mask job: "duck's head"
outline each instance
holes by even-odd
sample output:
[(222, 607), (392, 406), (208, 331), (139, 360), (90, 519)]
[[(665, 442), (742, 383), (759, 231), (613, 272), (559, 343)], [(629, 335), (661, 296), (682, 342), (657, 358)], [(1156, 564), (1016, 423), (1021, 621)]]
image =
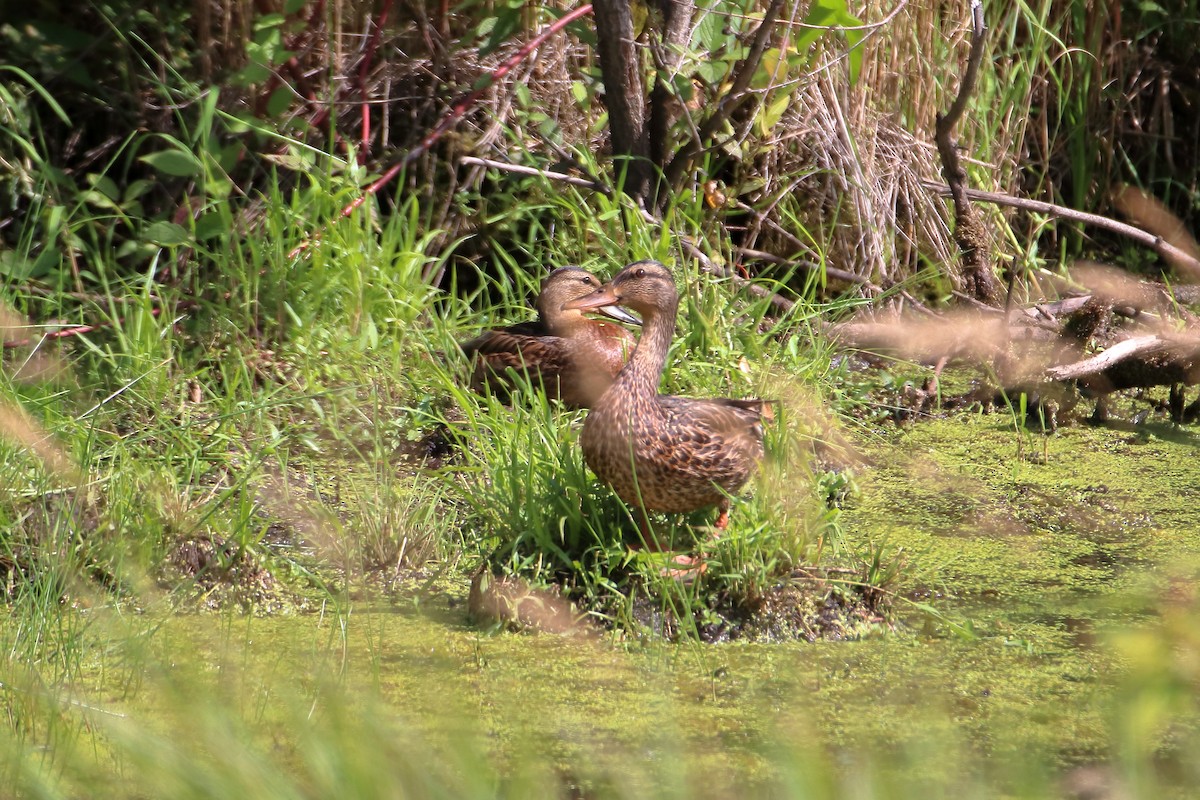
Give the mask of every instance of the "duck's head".
[[(583, 311), (567, 307), (571, 301), (594, 294), (601, 286), (601, 282), (589, 272), (577, 266), (565, 266), (552, 271), (543, 281), (537, 303), (538, 314), (548, 322), (559, 320), (583, 319)], [(636, 324), (641, 321), (614, 304), (587, 307), (619, 321)]]
[(659, 262), (651, 260), (634, 262), (622, 269), (607, 283), (600, 286), (591, 293), (569, 301), (563, 306), (564, 310), (585, 310), (617, 305), (627, 308), (645, 317), (665, 313), (674, 309), (678, 302), (678, 293), (674, 279), (668, 268)]

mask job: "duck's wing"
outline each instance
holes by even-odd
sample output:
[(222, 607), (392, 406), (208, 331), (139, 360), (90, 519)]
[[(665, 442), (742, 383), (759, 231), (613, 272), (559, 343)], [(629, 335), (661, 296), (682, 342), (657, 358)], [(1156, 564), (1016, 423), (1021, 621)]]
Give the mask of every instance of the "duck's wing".
[(502, 370), (509, 367), (526, 370), (535, 373), (556, 375), (569, 368), (571, 361), (570, 349), (564, 341), (556, 337), (519, 335), (506, 331), (495, 331), (469, 343), (471, 350), (464, 344), (464, 350), (470, 357), (494, 370)]
[(774, 405), (776, 401), (755, 399), (713, 398), (692, 398), (669, 395), (659, 395), (658, 402), (674, 425), (691, 425), (719, 434), (733, 434), (742, 431), (756, 432), (760, 439), (762, 420), (773, 421), (775, 417)]
[(658, 400), (661, 409), (665, 412), (661, 456), (669, 461), (675, 469), (692, 473), (699, 477), (734, 488), (744, 483), (757, 462), (763, 458), (763, 401), (722, 398), (701, 399), (659, 395)]
[(548, 333), (540, 320), (531, 322), (519, 323), (503, 328), (486, 331), (468, 341), (460, 344), (464, 353), (470, 360), (478, 353), (484, 354), (504, 352), (518, 352), (532, 339), (547, 337)]

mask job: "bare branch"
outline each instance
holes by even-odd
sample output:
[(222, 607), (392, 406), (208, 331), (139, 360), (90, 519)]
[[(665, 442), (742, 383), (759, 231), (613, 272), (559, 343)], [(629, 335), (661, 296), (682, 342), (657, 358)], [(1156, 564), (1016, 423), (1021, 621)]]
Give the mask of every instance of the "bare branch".
[(1069, 380), (1098, 374), (1111, 367), (1134, 357), (1166, 349), (1170, 345), (1156, 334), (1129, 339), (1116, 343), (1097, 355), (1079, 362), (1053, 367), (1046, 370), (1046, 376), (1053, 380)]
[(673, 81), (684, 55), (684, 48), (690, 38), (695, 7), (695, 0), (659, 0), (664, 19), (661, 43), (652, 46), (657, 75), (650, 97), (649, 144), (649, 155), (654, 168), (659, 169), (665, 166), (670, 142), (669, 130), (677, 115), (676, 90)]
[(866, 278), (843, 270), (802, 259), (793, 260), (777, 256), (771, 253), (747, 248), (737, 247), (734, 251), (745, 257), (778, 265), (798, 268), (806, 272), (815, 273), (823, 272), (830, 278), (866, 287), (874, 293), (881, 291), (879, 287), (875, 286)]
[(972, 0), (972, 36), (967, 68), (957, 96), (947, 114), (938, 116), (935, 128), (935, 139), (954, 206), (956, 222), (954, 236), (962, 255), (962, 275), (970, 294), (978, 300), (993, 306), (999, 302), (1000, 289), (988, 257), (988, 237), (982, 221), (966, 196), (966, 172), (961, 163), (956, 142), (952, 139), (953, 129), (961, 117), (976, 82), (980, 63), (982, 59), (985, 29), (981, 0)]
[(551, 180), (591, 189), (611, 198), (613, 190), (608, 186), (596, 180), (548, 170), (544, 170), (516, 164), (471, 156), (464, 156), (458, 160), (461, 164), (481, 166), (502, 171), (525, 175), (538, 176)]
[[(1041, 201), (967, 188), (964, 195), (971, 200), (1047, 214), (1088, 224), (1128, 237), (1155, 250), (1177, 268), (1187, 272), (1191, 279), (1200, 279), (1200, 262), (1183, 250), (1160, 237), (1129, 224), (1106, 217)], [(926, 182), (926, 187), (941, 194), (951, 194), (951, 188), (944, 185)]]
[(597, 34), (597, 48), (605, 91), (603, 99), (608, 112), (614, 159), (626, 158), (624, 192), (637, 200), (644, 200), (650, 192), (651, 169), (645, 119), (645, 93), (634, 42), (631, 4), (626, 0), (597, 0), (593, 3)]
[(666, 191), (660, 194), (658, 200), (660, 207), (674, 188), (678, 185), (684, 173), (705, 145), (731, 116), (752, 96), (747, 90), (769, 42), (771, 30), (784, 4), (783, 0), (772, 0), (757, 30), (749, 53), (739, 66), (730, 89), (726, 92), (710, 116), (703, 122), (697, 135), (684, 144), (664, 169)]

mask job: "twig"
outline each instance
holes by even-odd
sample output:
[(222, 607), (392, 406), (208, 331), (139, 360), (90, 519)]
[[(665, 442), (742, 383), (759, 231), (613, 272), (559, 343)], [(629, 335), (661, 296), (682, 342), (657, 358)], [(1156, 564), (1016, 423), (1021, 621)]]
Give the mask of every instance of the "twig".
[(983, 37), (986, 30), (981, 0), (971, 0), (972, 25), (971, 46), (966, 70), (957, 95), (950, 109), (939, 121), (938, 126), (939, 134), (944, 130), (947, 136), (957, 124), (965, 109), (968, 100), (974, 89), (982, 56), (982, 47)]
[[(370, 141), (370, 104), (367, 100), (368, 91), (367, 84), (367, 77), (389, 15), (393, 0), (384, 0), (377, 22), (375, 20), (359, 69), (358, 81), (360, 97), (362, 101), (361, 112), (362, 121), (361, 126), (360, 146), (358, 154), (358, 164), (365, 164)], [(366, 18), (369, 24), (372, 16), (368, 15)]]
[[(56, 331), (45, 333), (38, 337), (40, 340), (65, 338), (88, 333), (118, 324), (123, 324), (125, 318), (118, 318), (117, 320), (77, 326)], [(12, 349), (30, 346), (34, 340), (29, 339), (14, 341), (3, 341), (3, 349)], [(198, 304), (191, 301), (185, 301), (175, 305), (173, 310), (185, 310), (193, 308)], [(149, 314), (156, 317), (160, 315), (164, 307), (158, 306), (150, 309)]]
[[(592, 4), (588, 3), (573, 10), (557, 20), (523, 46), (511, 57), (486, 76), (484, 81), (473, 90), (463, 95), (453, 103), (449, 112), (416, 146), (372, 183), (363, 189), (361, 194), (343, 208), (335, 220), (348, 217), (369, 198), (394, 179), (399, 173), (423, 154), (451, 128), (493, 84), (501, 79), (551, 36), (592, 11)], [(308, 247), (312, 238), (292, 249), (288, 255), (289, 259), (295, 258)]]
[(966, 172), (961, 163), (956, 142), (952, 138), (953, 131), (959, 120), (974, 89), (982, 59), (985, 28), (981, 0), (971, 0), (972, 30), (967, 68), (955, 99), (946, 115), (937, 115), (935, 127), (935, 139), (954, 206), (956, 222), (954, 236), (962, 255), (962, 275), (970, 292), (977, 300), (993, 305), (999, 300), (999, 288), (987, 258), (988, 246), (987, 236), (982, 222), (966, 196)]
[(793, 266), (811, 273), (823, 273), (830, 278), (863, 286), (875, 292), (882, 291), (866, 278), (840, 269), (805, 260), (791, 260), (766, 252), (748, 248), (736, 247), (733, 251), (748, 258), (783, 266)]
[[(795, 302), (786, 298), (713, 263), (711, 259), (688, 237), (679, 234), (678, 239), (680, 244), (700, 265), (703, 272), (722, 278), (728, 279), (751, 294), (768, 300), (783, 313), (787, 313), (795, 306)], [(647, 215), (653, 221), (653, 216)]]
[(1048, 368), (1045, 373), (1050, 379), (1062, 381), (1097, 374), (1113, 366), (1140, 354), (1162, 350), (1168, 348), (1168, 343), (1155, 334), (1125, 340), (1113, 345), (1097, 355), (1079, 362)]
[(596, 180), (589, 179), (550, 170), (544, 170), (512, 163), (471, 156), (464, 156), (459, 159), (459, 163), (469, 165), (476, 165), (513, 173), (540, 177), (594, 190), (608, 197), (612, 196), (613, 190), (608, 186)]
[[(970, 200), (1017, 208), (1038, 213), (1043, 213), (1092, 225), (1130, 238), (1153, 249), (1176, 266), (1185, 269), (1191, 278), (1200, 279), (1200, 262), (1181, 249), (1162, 238), (1132, 225), (1099, 215), (1041, 201), (967, 188), (964, 192)], [(944, 185), (926, 181), (924, 185), (931, 190), (943, 194), (951, 194), (951, 189)]]
[(740, 64), (730, 89), (726, 91), (714, 111), (702, 124), (697, 135), (689, 139), (664, 168), (664, 181), (666, 189), (658, 198), (660, 207), (665, 203), (671, 190), (677, 185), (694, 158), (701, 152), (704, 144), (719, 130), (726, 120), (752, 96), (747, 90), (766, 49), (773, 25), (783, 6), (783, 0), (773, 0), (765, 13), (756, 33), (748, 55)]

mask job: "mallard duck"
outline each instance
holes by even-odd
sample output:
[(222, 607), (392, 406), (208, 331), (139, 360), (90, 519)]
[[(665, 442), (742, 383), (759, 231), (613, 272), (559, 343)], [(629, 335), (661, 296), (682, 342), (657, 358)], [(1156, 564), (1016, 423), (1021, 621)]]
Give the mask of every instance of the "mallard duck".
[(643, 333), (631, 357), (608, 390), (595, 401), (583, 425), (581, 444), (586, 463), (623, 501), (640, 510), (639, 520), (647, 546), (658, 547), (650, 533), (645, 511), (687, 512), (716, 504), (720, 512), (714, 526), (723, 531), (729, 523), (729, 495), (743, 488), (764, 456), (762, 419), (767, 408), (764, 400), (698, 399), (659, 394), (658, 388), (676, 324), (679, 296), (671, 271), (657, 261), (641, 261), (629, 265), (589, 295), (565, 303), (568, 310), (587, 310), (618, 304), (642, 316)]
[[(485, 332), (461, 346), (472, 365), (471, 387), (476, 390), (506, 391), (512, 386), (507, 370), (525, 371), (532, 382), (541, 381), (549, 397), (557, 397), (569, 406), (586, 408), (607, 389), (628, 358), (635, 343), (633, 335), (620, 325), (587, 317), (582, 311), (563, 309), (563, 303), (594, 292), (602, 284), (590, 272), (575, 266), (556, 268), (543, 281), (537, 302), (538, 320)], [(598, 307), (597, 311), (618, 320), (635, 323), (639, 320), (617, 307)]]

